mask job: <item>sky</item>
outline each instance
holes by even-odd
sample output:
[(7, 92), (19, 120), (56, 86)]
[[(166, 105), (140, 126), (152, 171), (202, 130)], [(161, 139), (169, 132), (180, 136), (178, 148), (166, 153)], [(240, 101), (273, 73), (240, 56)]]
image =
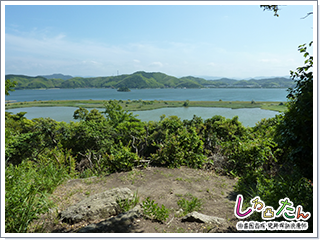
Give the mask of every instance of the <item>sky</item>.
[[(261, 76), (287, 76), (304, 62), (302, 54), (298, 52), (298, 46), (313, 40), (313, 15), (301, 20), (308, 13), (314, 11), (313, 6), (304, 1), (298, 2), (290, 2), (280, 6), (279, 17), (275, 17), (272, 12), (261, 9), (260, 2), (251, 2), (250, 6), (240, 2), (235, 5), (220, 5), (211, 1), (203, 5), (189, 5), (185, 2), (180, 2), (180, 5), (157, 5), (153, 2), (146, 2), (142, 5), (113, 5), (44, 5), (48, 2), (36, 2), (40, 5), (5, 5), (5, 26), (5, 74), (21, 74), (31, 76), (59, 73), (75, 76), (114, 76), (118, 74), (130, 74), (137, 71), (160, 72), (177, 77), (188, 76), (210, 76), (242, 79)], [(99, 4), (109, 4), (105, 1)], [(69, 2), (73, 4), (81, 2)]]

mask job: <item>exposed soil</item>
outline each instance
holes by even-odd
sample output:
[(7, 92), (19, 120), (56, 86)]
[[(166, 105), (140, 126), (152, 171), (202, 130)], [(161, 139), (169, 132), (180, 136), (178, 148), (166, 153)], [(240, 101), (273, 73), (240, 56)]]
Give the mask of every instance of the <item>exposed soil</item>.
[[(163, 205), (170, 210), (170, 214), (165, 223), (158, 222), (148, 219), (142, 217), (133, 221), (126, 226), (116, 227), (111, 232), (150, 233), (192, 233), (237, 232), (235, 227), (238, 220), (234, 215), (234, 210), (236, 195), (232, 190), (237, 180), (224, 176), (218, 175), (213, 171), (192, 169), (184, 167), (177, 169), (150, 167), (145, 169), (135, 169), (129, 172), (124, 172), (112, 174), (104, 177), (96, 177), (84, 179), (76, 179), (67, 181), (56, 189), (50, 198), (54, 201), (55, 207), (49, 213), (42, 216), (39, 221), (44, 223), (43, 227), (31, 230), (36, 232), (57, 233), (73, 233), (93, 222), (82, 222), (72, 225), (60, 222), (57, 216), (59, 212), (89, 196), (101, 192), (117, 187), (128, 187), (133, 193), (137, 191), (141, 203), (148, 197), (156, 202), (159, 206)], [(176, 214), (179, 209), (177, 202), (180, 198), (190, 199), (191, 195), (203, 201), (201, 213), (226, 219), (226, 223), (222, 225), (191, 222), (182, 222), (180, 217)], [(101, 219), (95, 223), (105, 220)]]

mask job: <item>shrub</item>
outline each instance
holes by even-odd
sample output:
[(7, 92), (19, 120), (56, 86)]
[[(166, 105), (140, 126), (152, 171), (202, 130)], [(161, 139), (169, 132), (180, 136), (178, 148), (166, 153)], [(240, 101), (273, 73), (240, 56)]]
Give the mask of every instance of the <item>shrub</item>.
[(105, 168), (105, 172), (111, 173), (125, 171), (129, 171), (133, 169), (133, 167), (139, 164), (139, 156), (136, 154), (131, 152), (129, 148), (127, 147), (122, 146), (122, 144), (120, 141), (120, 147), (115, 148), (111, 149), (111, 153), (104, 156), (100, 164), (99, 165), (100, 168)]
[(158, 149), (156, 153), (151, 155), (152, 164), (156, 165), (165, 166), (172, 168), (179, 167), (183, 165), (193, 168), (201, 168), (204, 163), (205, 157), (203, 154), (203, 142), (201, 141), (194, 128), (191, 127), (188, 131), (186, 128), (178, 129), (175, 134), (170, 134), (168, 129), (165, 133), (165, 136), (163, 141), (154, 144)]

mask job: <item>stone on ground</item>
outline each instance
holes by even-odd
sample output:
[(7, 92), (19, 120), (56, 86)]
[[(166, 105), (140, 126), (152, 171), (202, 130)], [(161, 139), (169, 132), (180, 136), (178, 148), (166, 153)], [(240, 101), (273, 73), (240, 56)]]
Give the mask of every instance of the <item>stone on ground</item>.
[(182, 218), (182, 222), (189, 221), (187, 222), (192, 222), (209, 223), (214, 223), (221, 224), (225, 222), (225, 219), (216, 217), (214, 216), (210, 216), (199, 213), (195, 211), (188, 214), (184, 217)]
[(133, 199), (133, 194), (129, 188), (115, 188), (110, 190), (100, 193), (93, 195), (70, 207), (60, 213), (60, 220), (67, 223), (72, 224), (77, 223), (84, 220), (90, 220), (105, 219), (116, 215), (120, 213), (120, 208), (116, 200)]
[(109, 232), (118, 233), (125, 233), (130, 232), (133, 225), (133, 221), (137, 218), (141, 217), (142, 213), (142, 209), (140, 205), (136, 205), (133, 209), (129, 211), (108, 219), (95, 224), (95, 223), (89, 225), (80, 229), (77, 233), (111, 233)]

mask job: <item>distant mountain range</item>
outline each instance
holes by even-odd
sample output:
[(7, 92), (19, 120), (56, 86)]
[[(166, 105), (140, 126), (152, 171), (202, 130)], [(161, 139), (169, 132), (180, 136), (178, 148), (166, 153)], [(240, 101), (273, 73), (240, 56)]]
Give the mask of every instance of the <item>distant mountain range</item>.
[(58, 74), (46, 75), (40, 75), (43, 77), (49, 79), (60, 79), (67, 80), (73, 78), (73, 76), (68, 75), (64, 75), (59, 73)]
[[(245, 78), (233, 77), (229, 79), (240, 80), (252, 79), (259, 80), (263, 79), (280, 78), (288, 78), (289, 80), (290, 76), (288, 75), (286, 76), (280, 76), (282, 77), (276, 76), (263, 76), (249, 77)], [(201, 78), (202, 78), (206, 80), (217, 80), (223, 78), (223, 77), (214, 76), (198, 75), (200, 76), (195, 76)]]
[(89, 77), (85, 78), (81, 77), (74, 77), (67, 75), (59, 74), (55, 74), (43, 76), (29, 77), (31, 76), (9, 74), (5, 76), (5, 79), (9, 79), (17, 82), (15, 89), (28, 89), (51, 88), (115, 88), (117, 89), (122, 87), (143, 89), (150, 88), (286, 88), (294, 86), (294, 82), (290, 79), (283, 77), (276, 77), (257, 80), (258, 79), (239, 80), (224, 78), (213, 80), (207, 80), (203, 78), (188, 76), (179, 78), (171, 76), (158, 72), (152, 72), (150, 73), (142, 71), (131, 74), (126, 74), (117, 76), (101, 77)]

